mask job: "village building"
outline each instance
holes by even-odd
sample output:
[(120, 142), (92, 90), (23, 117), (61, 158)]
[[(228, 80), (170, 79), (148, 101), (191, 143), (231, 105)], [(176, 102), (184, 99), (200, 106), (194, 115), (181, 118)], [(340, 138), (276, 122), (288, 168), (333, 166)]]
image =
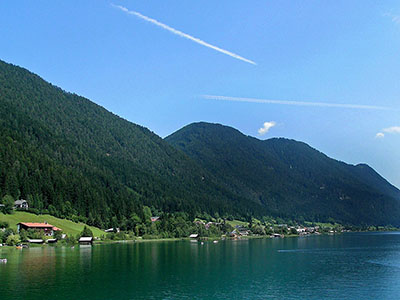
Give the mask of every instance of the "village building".
[(52, 225), (47, 223), (48, 222), (42, 223), (28, 223), (22, 222), (17, 224), (17, 226), (18, 234), (22, 229), (27, 230), (31, 229), (32, 230), (43, 231), (45, 236), (53, 236), (55, 231), (59, 231), (63, 230)]
[(79, 240), (79, 244), (82, 245), (92, 245), (93, 243), (93, 237), (81, 237)]
[(239, 236), (248, 236), (250, 234), (250, 230), (244, 227), (237, 225), (236, 227), (236, 231)]
[(298, 228), (296, 229), (297, 233), (301, 235), (301, 234), (305, 234), (306, 230), (306, 228)]
[(22, 200), (16, 200), (14, 203), (14, 209), (28, 210), (29, 208), (28, 202), (26, 200), (20, 199)]
[(44, 243), (44, 240), (42, 239), (27, 239), (27, 240), (29, 243), (42, 244)]
[(152, 217), (151, 218), (151, 222), (155, 222), (159, 220), (160, 217), (158, 216), (154, 216)]
[(197, 239), (199, 236), (199, 234), (192, 234), (188, 237), (190, 238)]
[(282, 238), (285, 236), (283, 234), (275, 233), (271, 235), (271, 237), (276, 238)]
[(110, 229), (103, 230), (107, 233), (113, 233), (114, 232), (119, 233), (120, 232), (120, 228), (114, 228), (116, 229), (112, 228), (108, 228)]
[(205, 223), (201, 220), (195, 220), (193, 223), (197, 225), (200, 225), (205, 226)]

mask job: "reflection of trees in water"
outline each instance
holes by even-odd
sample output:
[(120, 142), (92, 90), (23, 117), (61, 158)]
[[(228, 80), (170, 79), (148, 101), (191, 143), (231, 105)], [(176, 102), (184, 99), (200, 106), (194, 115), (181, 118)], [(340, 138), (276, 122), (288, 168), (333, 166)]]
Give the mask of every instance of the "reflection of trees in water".
[(80, 245), (79, 248), (79, 253), (80, 265), (81, 269), (90, 269), (92, 260), (92, 246), (90, 245)]

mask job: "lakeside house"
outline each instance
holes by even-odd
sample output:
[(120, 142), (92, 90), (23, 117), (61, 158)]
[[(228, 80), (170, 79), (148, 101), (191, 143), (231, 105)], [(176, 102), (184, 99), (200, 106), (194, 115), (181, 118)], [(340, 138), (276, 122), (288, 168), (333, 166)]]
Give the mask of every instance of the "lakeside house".
[(112, 228), (108, 228), (110, 229), (103, 230), (107, 233), (113, 233), (114, 232), (119, 233), (120, 232), (120, 228), (114, 228), (116, 229)]
[(39, 244), (43, 244), (44, 242), (44, 240), (42, 239), (27, 239), (27, 242), (32, 243)]
[(47, 223), (48, 222), (42, 223), (32, 223), (22, 222), (17, 224), (17, 226), (18, 234), (22, 229), (27, 230), (31, 229), (32, 230), (43, 231), (45, 236), (53, 236), (55, 231), (61, 231), (63, 230), (52, 225)]
[(197, 239), (199, 236), (199, 234), (192, 234), (188, 237), (190, 238)]
[(79, 240), (79, 244), (82, 245), (92, 245), (93, 243), (93, 237), (81, 237)]
[(21, 200), (16, 200), (14, 203), (14, 209), (27, 210), (29, 209), (29, 206), (27, 201), (23, 199), (19, 199)]
[(271, 236), (271, 237), (276, 238), (282, 238), (285, 236), (283, 234), (275, 233), (274, 232)]
[(158, 216), (154, 216), (152, 217), (151, 218), (151, 222), (155, 222), (159, 220), (160, 217)]
[(250, 230), (242, 226), (238, 225), (237, 224), (235, 231), (236, 229), (236, 231), (239, 236), (248, 236), (250, 234)]
[(302, 235), (306, 233), (306, 229), (304, 228), (298, 228), (296, 229), (297, 233), (297, 234)]

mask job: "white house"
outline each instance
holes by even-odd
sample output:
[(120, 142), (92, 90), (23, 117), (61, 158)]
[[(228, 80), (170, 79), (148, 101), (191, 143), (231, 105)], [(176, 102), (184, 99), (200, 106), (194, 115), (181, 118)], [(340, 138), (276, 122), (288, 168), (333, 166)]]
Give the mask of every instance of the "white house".
[(14, 209), (19, 209), (28, 210), (29, 208), (28, 202), (26, 200), (20, 199), (22, 200), (16, 200), (14, 203)]

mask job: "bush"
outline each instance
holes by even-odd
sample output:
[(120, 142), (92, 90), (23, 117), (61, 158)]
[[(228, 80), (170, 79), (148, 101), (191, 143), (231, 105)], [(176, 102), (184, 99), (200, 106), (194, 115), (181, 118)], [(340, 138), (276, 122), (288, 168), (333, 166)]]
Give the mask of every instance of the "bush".
[(67, 236), (65, 240), (66, 243), (72, 245), (77, 243), (77, 239), (76, 241), (75, 237), (71, 236)]
[(5, 195), (2, 199), (1, 203), (5, 206), (2, 207), (3, 212), (6, 214), (11, 214), (13, 212), (14, 202), (14, 198), (10, 195)]
[(40, 210), (35, 208), (30, 208), (29, 207), (28, 212), (38, 215), (40, 214)]
[(44, 232), (42, 230), (28, 229), (27, 232), (27, 236), (32, 239), (44, 239), (45, 235), (44, 237)]
[(62, 237), (62, 231), (58, 230), (56, 231), (54, 231), (54, 237), (55, 239), (60, 240)]
[(83, 230), (80, 234), (80, 237), (92, 237), (94, 236), (92, 231), (85, 225)]
[(27, 241), (28, 237), (28, 233), (25, 229), (21, 229), (23, 230), (20, 230), (19, 235), (20, 235), (20, 239), (23, 241)]
[(9, 228), (9, 226), (8, 222), (4, 222), (6, 221), (2, 222), (0, 220), (0, 228)]
[(6, 244), (10, 246), (13, 246), (18, 244), (22, 241), (21, 240), (19, 235), (17, 235), (11, 234), (13, 235), (9, 235), (6, 241)]

